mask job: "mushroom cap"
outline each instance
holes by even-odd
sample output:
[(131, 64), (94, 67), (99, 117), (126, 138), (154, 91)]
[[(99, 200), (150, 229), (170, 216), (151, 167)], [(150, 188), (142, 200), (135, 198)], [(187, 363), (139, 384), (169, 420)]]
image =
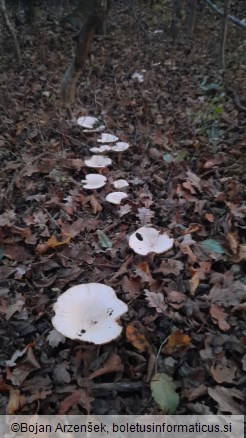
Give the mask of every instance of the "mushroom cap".
[(116, 142), (119, 138), (111, 134), (107, 133), (102, 133), (101, 139), (98, 139), (97, 142), (102, 143), (109, 143)]
[(107, 145), (102, 145), (99, 147), (93, 147), (89, 150), (92, 152), (97, 154), (97, 153), (101, 154), (99, 153), (103, 153), (107, 151), (111, 151), (112, 147), (111, 149), (111, 146)]
[(129, 246), (138, 254), (142, 255), (146, 255), (152, 252), (160, 254), (170, 250), (173, 246), (174, 239), (169, 237), (167, 234), (160, 234), (160, 232), (154, 228), (140, 227), (137, 231), (132, 234), (129, 239)]
[(108, 343), (119, 336), (123, 328), (117, 324), (117, 319), (122, 315), (128, 311), (128, 305), (118, 299), (114, 291), (111, 287), (98, 283), (89, 283), (75, 286), (69, 289), (60, 296), (54, 306), (55, 315), (52, 319), (52, 323), (56, 330), (65, 336), (69, 338), (93, 343), (97, 345)]
[(128, 195), (126, 193), (122, 192), (112, 192), (108, 194), (105, 199), (109, 202), (115, 204), (120, 204), (123, 199), (128, 197)]
[(113, 186), (117, 189), (122, 189), (120, 188), (128, 187), (129, 185), (129, 184), (126, 180), (122, 179), (119, 179), (113, 182)]
[(86, 189), (95, 189), (103, 187), (106, 183), (107, 179), (105, 176), (98, 174), (88, 174), (87, 176), (86, 174), (85, 180), (82, 180), (83, 186)]
[(115, 146), (112, 146), (111, 150), (114, 152), (122, 152), (128, 149), (129, 148), (129, 144), (125, 142), (117, 142)]
[(84, 128), (92, 129), (96, 122), (97, 124), (98, 120), (98, 119), (94, 117), (88, 116), (82, 116), (77, 119), (77, 124), (83, 127)]
[(91, 158), (87, 159), (84, 161), (86, 166), (96, 168), (104, 168), (112, 164), (112, 160), (109, 158), (104, 156), (98, 155), (93, 155)]

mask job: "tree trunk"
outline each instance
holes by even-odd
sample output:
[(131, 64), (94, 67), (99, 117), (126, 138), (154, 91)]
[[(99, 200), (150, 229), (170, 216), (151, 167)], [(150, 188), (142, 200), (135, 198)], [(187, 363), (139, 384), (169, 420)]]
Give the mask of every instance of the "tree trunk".
[(14, 45), (17, 57), (17, 61), (20, 65), (22, 61), (22, 59), (18, 42), (15, 30), (10, 21), (8, 17), (8, 14), (6, 9), (5, 0), (0, 0), (0, 10), (2, 14), (4, 23), (10, 34)]
[(228, 26), (229, 19), (229, 15), (231, 3), (231, 0), (224, 0), (224, 12), (221, 27), (220, 45), (219, 54), (219, 64), (222, 70), (225, 71), (225, 56), (226, 42)]
[(99, 26), (103, 23), (106, 16), (108, 12), (110, 5), (110, 0), (98, 0), (94, 2), (95, 6), (89, 13), (86, 18), (78, 34), (75, 38), (76, 42), (76, 50), (75, 57), (72, 63), (68, 68), (63, 78), (61, 86), (61, 95), (63, 103), (67, 106), (74, 100), (75, 93), (76, 87), (77, 82), (88, 56), (92, 43), (94, 35)]

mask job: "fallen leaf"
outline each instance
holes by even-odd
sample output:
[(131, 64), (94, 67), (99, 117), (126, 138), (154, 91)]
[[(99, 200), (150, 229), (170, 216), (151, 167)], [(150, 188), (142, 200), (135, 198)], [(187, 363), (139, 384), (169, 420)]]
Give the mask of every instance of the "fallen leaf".
[(175, 385), (172, 379), (165, 373), (155, 374), (152, 379), (150, 384), (152, 396), (157, 404), (165, 414), (171, 414), (175, 412), (179, 403), (179, 397), (176, 391)]
[(14, 245), (5, 245), (4, 248), (4, 252), (3, 250), (5, 257), (18, 262), (23, 262), (32, 259), (32, 256), (30, 252), (22, 246)]
[(163, 354), (171, 355), (176, 352), (184, 352), (190, 344), (190, 337), (187, 335), (181, 332), (176, 331), (169, 335), (167, 339), (167, 343), (165, 345), (162, 349)]
[(133, 278), (125, 275), (123, 278), (122, 284), (122, 288), (125, 294), (127, 299), (131, 300), (135, 298), (140, 294), (141, 286), (141, 281), (139, 277)]
[(155, 308), (158, 313), (164, 313), (167, 309), (168, 306), (167, 305), (164, 300), (164, 295), (161, 293), (151, 292), (146, 289), (145, 289), (144, 293), (145, 291), (146, 298), (148, 302), (148, 307), (152, 307)]
[(6, 410), (6, 415), (12, 415), (18, 410), (20, 403), (20, 392), (18, 389), (10, 388), (9, 395), (9, 399), (8, 404)]
[(190, 295), (193, 296), (194, 296), (197, 289), (199, 285), (200, 281), (199, 271), (197, 271), (197, 273), (196, 271), (190, 280), (189, 279), (189, 283)]
[(67, 397), (60, 403), (57, 414), (59, 415), (63, 415), (67, 413), (71, 407), (74, 407), (75, 405), (79, 405), (86, 410), (87, 414), (90, 414), (91, 406), (91, 401), (93, 401), (93, 398), (89, 397), (88, 393), (83, 389), (79, 389), (75, 391), (72, 394)]
[(122, 372), (124, 368), (120, 356), (115, 353), (111, 353), (111, 355), (109, 357), (102, 366), (102, 367), (95, 371), (89, 376), (89, 380), (91, 380), (102, 375), (114, 372)]
[(138, 350), (141, 352), (146, 352), (144, 351), (151, 352), (151, 347), (149, 343), (145, 337), (137, 328), (130, 324), (126, 327), (126, 337), (129, 342)]
[(229, 366), (228, 364), (224, 364), (220, 363), (221, 364), (216, 364), (213, 368), (212, 366), (210, 370), (213, 378), (217, 383), (222, 383), (224, 382), (229, 383), (233, 383), (235, 376), (236, 371), (236, 367), (235, 365)]
[(229, 413), (235, 415), (239, 415), (244, 413), (244, 407), (235, 401), (233, 398), (234, 397), (238, 399), (243, 401), (244, 400), (244, 396), (241, 391), (238, 390), (234, 388), (228, 388), (220, 386), (216, 386), (215, 388), (208, 388), (208, 393), (211, 398), (217, 402), (219, 406), (219, 410), (222, 412)]
[(61, 343), (64, 343), (66, 339), (62, 334), (57, 331), (58, 330), (52, 329), (47, 337), (47, 340), (50, 346), (54, 348), (58, 346), (60, 342)]
[(102, 207), (98, 200), (97, 199), (94, 195), (92, 195), (89, 197), (90, 205), (91, 205), (93, 214), (96, 214), (102, 211)]
[(214, 322), (218, 324), (219, 328), (223, 331), (226, 331), (230, 329), (230, 326), (226, 320), (227, 315), (221, 305), (220, 307), (218, 304), (212, 303), (210, 309), (210, 314)]
[(187, 299), (186, 295), (184, 293), (176, 291), (172, 291), (168, 292), (166, 300), (170, 306), (171, 306), (176, 309), (179, 309), (183, 307)]
[(240, 305), (236, 306), (232, 309), (232, 312), (245, 311), (246, 311), (246, 302), (242, 303)]
[(231, 233), (228, 232), (226, 235), (226, 239), (228, 244), (231, 251), (233, 255), (237, 254), (238, 250), (238, 245), (239, 245), (237, 240), (237, 236), (235, 234)]

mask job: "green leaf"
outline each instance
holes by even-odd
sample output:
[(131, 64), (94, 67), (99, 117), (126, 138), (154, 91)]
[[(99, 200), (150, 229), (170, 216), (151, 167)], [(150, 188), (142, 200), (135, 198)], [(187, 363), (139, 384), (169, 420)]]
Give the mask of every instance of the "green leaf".
[(100, 244), (102, 247), (103, 248), (110, 248), (112, 247), (112, 243), (103, 231), (99, 230), (97, 230), (97, 234), (99, 239)]
[(156, 374), (153, 377), (150, 385), (153, 398), (160, 408), (167, 414), (171, 414), (175, 412), (177, 407), (179, 403), (179, 397), (175, 390), (175, 385), (172, 379), (168, 375), (164, 373)]
[(221, 244), (217, 241), (213, 239), (205, 239), (201, 244), (201, 246), (205, 249), (209, 250), (209, 251), (221, 254), (225, 253), (225, 251)]
[(181, 149), (175, 159), (175, 162), (178, 164), (185, 160), (185, 157), (186, 159), (188, 155), (188, 151), (185, 149)]

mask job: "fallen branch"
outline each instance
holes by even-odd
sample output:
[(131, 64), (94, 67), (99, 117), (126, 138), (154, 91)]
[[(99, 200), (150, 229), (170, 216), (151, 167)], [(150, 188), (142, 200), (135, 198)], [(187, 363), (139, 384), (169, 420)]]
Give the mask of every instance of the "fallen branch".
[[(219, 8), (210, 1), (212, 0), (204, 0), (205, 3), (214, 11), (219, 15), (222, 16), (224, 16), (224, 12)], [(236, 25), (243, 28), (246, 28), (246, 22), (244, 22), (233, 16), (232, 15), (228, 15), (228, 19)]]

